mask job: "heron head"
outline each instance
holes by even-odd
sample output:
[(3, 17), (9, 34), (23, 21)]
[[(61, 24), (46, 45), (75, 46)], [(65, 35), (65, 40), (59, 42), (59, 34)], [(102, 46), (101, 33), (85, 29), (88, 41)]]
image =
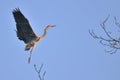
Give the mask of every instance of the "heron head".
[(54, 28), (56, 26), (54, 25), (49, 25), (45, 28), (47, 29)]

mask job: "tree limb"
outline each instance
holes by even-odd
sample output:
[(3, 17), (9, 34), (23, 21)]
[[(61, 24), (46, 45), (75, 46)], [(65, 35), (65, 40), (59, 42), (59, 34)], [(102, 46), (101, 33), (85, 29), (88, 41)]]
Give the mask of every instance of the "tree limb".
[[(100, 36), (96, 35), (93, 30), (89, 30), (89, 34), (95, 39), (98, 39), (101, 44), (105, 46), (107, 46), (111, 49), (109, 51), (105, 51), (112, 54), (117, 52), (118, 49), (120, 49), (120, 38), (117, 38), (117, 39), (111, 36), (111, 33), (107, 31), (106, 26), (106, 22), (108, 21), (109, 17), (109, 15), (100, 25), (103, 30), (104, 31), (106, 36), (107, 36), (107, 38)], [(120, 23), (118, 23), (116, 17), (114, 18), (115, 20), (115, 25), (119, 27), (120, 29)]]

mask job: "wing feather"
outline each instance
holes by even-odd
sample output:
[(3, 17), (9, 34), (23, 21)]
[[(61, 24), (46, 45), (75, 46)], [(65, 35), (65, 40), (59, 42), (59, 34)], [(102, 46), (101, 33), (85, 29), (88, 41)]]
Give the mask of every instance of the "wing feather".
[(30, 25), (28, 19), (27, 21), (27, 17), (26, 19), (25, 17), (21, 12), (19, 8), (15, 9), (14, 8), (13, 13), (12, 11), (16, 24), (17, 32), (16, 30), (17, 34), (17, 37), (21, 40), (22, 40), (26, 43), (28, 43), (32, 41), (37, 39), (37, 36), (32, 29)]

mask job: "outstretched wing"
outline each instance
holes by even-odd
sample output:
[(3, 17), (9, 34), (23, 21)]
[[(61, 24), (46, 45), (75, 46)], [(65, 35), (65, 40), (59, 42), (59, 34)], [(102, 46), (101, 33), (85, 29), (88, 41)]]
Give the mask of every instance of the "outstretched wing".
[(22, 40), (26, 43), (28, 43), (32, 41), (37, 39), (37, 35), (35, 34), (30, 25), (29, 22), (21, 12), (19, 8), (15, 9), (14, 8), (13, 13), (12, 11), (16, 24), (17, 32), (16, 30), (17, 34), (17, 37), (21, 40)]

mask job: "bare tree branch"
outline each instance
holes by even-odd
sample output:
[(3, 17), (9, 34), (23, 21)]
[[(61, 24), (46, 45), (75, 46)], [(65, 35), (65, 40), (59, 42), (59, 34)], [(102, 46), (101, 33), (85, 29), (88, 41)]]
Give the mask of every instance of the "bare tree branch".
[(118, 23), (116, 17), (114, 17), (116, 26), (118, 26), (120, 29), (120, 23)]
[(34, 64), (34, 68), (38, 75), (39, 79), (40, 80), (44, 80), (44, 76), (45, 77), (46, 72), (45, 70), (41, 76), (41, 71), (43, 67), (43, 64), (41, 65), (39, 69), (37, 69), (36, 64)]
[[(118, 49), (120, 49), (120, 38), (117, 38), (117, 39), (111, 36), (111, 34), (108, 30), (107, 32), (106, 25), (107, 20), (108, 22), (109, 17), (109, 15), (100, 25), (103, 30), (104, 31), (106, 36), (108, 36), (106, 38), (101, 36), (96, 35), (93, 30), (89, 30), (89, 34), (95, 39), (98, 39), (101, 44), (105, 46), (107, 46), (111, 49), (105, 52), (107, 52), (112, 54), (117, 52)], [(114, 18), (115, 20), (115, 25), (120, 28), (120, 23), (118, 23), (116, 17)]]

